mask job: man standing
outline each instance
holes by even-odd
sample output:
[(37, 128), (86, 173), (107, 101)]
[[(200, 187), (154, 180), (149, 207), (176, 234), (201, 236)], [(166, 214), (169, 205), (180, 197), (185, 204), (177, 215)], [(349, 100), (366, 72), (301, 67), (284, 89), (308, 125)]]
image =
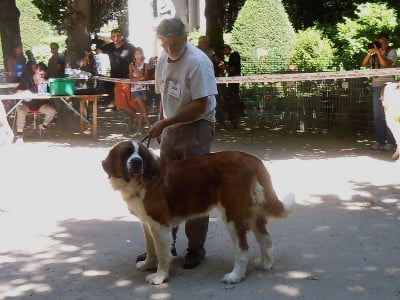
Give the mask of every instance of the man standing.
[[(203, 155), (210, 153), (211, 143), (213, 139), (215, 130), (215, 113), (217, 89), (212, 62), (201, 50), (187, 42), (187, 36), (184, 23), (178, 18), (164, 19), (158, 26), (156, 33), (161, 42), (163, 52), (158, 60), (155, 78), (155, 92), (161, 94), (161, 101), (159, 119), (149, 130), (148, 136), (160, 138), (161, 142), (160, 148), (161, 156), (176, 160)], [(198, 266), (205, 257), (204, 245), (208, 228), (208, 216), (185, 222), (185, 232), (188, 239), (188, 246), (185, 257), (183, 267), (189, 269)], [(174, 230), (173, 236), (175, 244), (176, 230)]]
[[(234, 128), (237, 128), (240, 117), (240, 114), (244, 114), (244, 105), (240, 97), (240, 87), (239, 83), (230, 83), (228, 86), (229, 93), (231, 104), (229, 111), (229, 118)], [(224, 55), (229, 57), (228, 62), (224, 65), (228, 76), (241, 76), (241, 59), (240, 55), (237, 51), (233, 51), (229, 44), (224, 44), (223, 49)]]
[[(113, 78), (129, 79), (129, 67), (133, 60), (135, 47), (129, 43), (123, 40), (121, 32), (117, 29), (113, 29), (111, 32), (111, 38), (112, 42), (104, 45), (97, 50), (109, 55), (111, 71), (110, 74)], [(124, 111), (129, 117), (128, 125), (131, 126), (134, 122), (136, 115), (136, 108), (135, 101), (131, 101), (130, 82), (116, 82), (114, 85), (114, 102), (116, 109)]]
[(50, 44), (50, 48), (52, 55), (48, 62), (48, 77), (51, 78), (60, 78), (64, 77), (65, 67), (65, 58), (63, 54), (59, 52), (59, 46), (57, 43), (53, 42), (51, 43)]
[[(393, 151), (396, 149), (393, 135), (388, 127), (386, 122), (384, 108), (380, 99), (381, 90), (385, 83), (386, 82), (394, 81), (394, 76), (382, 76), (373, 78), (373, 108), (375, 132), (375, 143), (369, 149), (376, 150)], [(389, 35), (382, 33), (379, 34), (375, 43), (369, 47), (367, 55), (363, 58), (362, 65), (364, 67), (370, 67), (374, 69), (393, 67), (397, 64), (397, 56), (396, 49), (389, 47), (390, 39)]]

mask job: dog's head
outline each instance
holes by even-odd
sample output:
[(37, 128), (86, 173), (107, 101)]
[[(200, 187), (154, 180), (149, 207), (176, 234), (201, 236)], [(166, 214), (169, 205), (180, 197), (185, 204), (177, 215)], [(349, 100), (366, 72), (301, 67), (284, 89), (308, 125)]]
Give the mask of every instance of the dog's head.
[(139, 183), (152, 178), (158, 171), (159, 167), (159, 159), (152, 151), (136, 141), (124, 141), (115, 145), (109, 152), (105, 160), (102, 161), (103, 170), (108, 174), (109, 178), (121, 178), (128, 182), (134, 180)]

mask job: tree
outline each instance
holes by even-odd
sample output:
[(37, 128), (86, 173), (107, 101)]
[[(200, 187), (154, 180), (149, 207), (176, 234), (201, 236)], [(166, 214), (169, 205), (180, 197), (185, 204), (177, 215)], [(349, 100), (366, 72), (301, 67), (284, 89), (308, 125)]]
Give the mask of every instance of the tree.
[[(283, 6), (281, 0), (247, 0), (239, 13), (232, 31), (232, 38), (231, 40), (232, 48), (238, 51), (242, 58), (243, 67), (242, 74), (269, 73), (284, 70), (286, 70), (289, 64), (289, 60), (293, 53), (295, 47), (296, 39), (295, 32), (290, 22)], [(266, 63), (271, 61), (275, 63)]]
[(334, 61), (335, 55), (333, 44), (330, 40), (323, 36), (322, 31), (314, 27), (311, 27), (297, 32), (296, 47), (293, 57), (291, 59), (291, 63), (296, 67), (298, 71), (304, 72), (323, 71), (327, 71), (331, 68)]
[(84, 64), (87, 53), (90, 49), (90, 31), (92, 23), (91, 22), (91, 4), (90, 0), (81, 0), (77, 1), (68, 1), (68, 7), (67, 5), (68, 15), (64, 18), (62, 26), (68, 32), (67, 45), (66, 65), (72, 68), (80, 68)]
[[(44, 21), (48, 22), (56, 27), (58, 30), (63, 31), (63, 21), (74, 12), (69, 11), (69, 7), (79, 5), (77, 0), (62, 0), (54, 1), (32, 0), (33, 4), (38, 7), (40, 11), (39, 18)], [(126, 12), (127, 0), (90, 0), (91, 6), (90, 5), (91, 25), (90, 31), (103, 26), (108, 21), (119, 17), (121, 13)]]
[[(387, 4), (383, 3), (366, 3), (358, 5), (354, 18), (345, 17), (344, 22), (337, 24), (338, 35), (334, 41), (338, 48), (338, 56), (346, 69), (358, 69), (362, 60), (366, 53), (366, 47), (367, 43), (373, 42), (378, 34), (381, 32), (385, 32), (391, 34), (397, 32), (399, 27), (398, 20), (398, 14), (394, 8), (389, 8)], [(397, 48), (400, 44), (399, 38), (391, 38), (394, 44), (393, 46)]]
[(126, 10), (126, 0), (67, 0), (53, 1), (31, 0), (40, 10), (39, 18), (50, 23), (56, 27), (58, 31), (62, 32), (66, 31), (68, 35), (67, 42), (67, 50), (66, 61), (67, 65), (73, 68), (80, 68), (84, 62), (87, 53), (90, 49), (90, 34), (102, 26), (108, 21), (116, 17), (120, 17)]
[(224, 9), (223, 11), (224, 4), (224, 0), (206, 0), (205, 4), (205, 15), (207, 22), (206, 31), (206, 35), (210, 38), (211, 46), (215, 51), (217, 56), (221, 59), (223, 58), (222, 50), (221, 50), (224, 43), (223, 37), (224, 17)]
[[(343, 17), (348, 17), (352, 18), (355, 17), (355, 10), (358, 5), (367, 2), (364, 0), (354, 0), (350, 1), (336, 0), (312, 0), (314, 1), (306, 0), (282, 0), (287, 11), (291, 22), (296, 30), (301, 30), (316, 25), (326, 33), (331, 32), (332, 36), (336, 33), (330, 29), (335, 29), (336, 24), (343, 21)], [(386, 3), (389, 8), (393, 8), (400, 12), (400, 0), (387, 0), (385, 1), (376, 1), (382, 3)]]
[[(21, 42), (21, 38), (19, 21), (20, 13), (16, 5), (15, 0), (0, 0), (0, 32), (1, 36), (2, 50), (4, 57), (4, 62), (6, 62), (8, 58), (12, 52), (15, 45)], [(4, 63), (6, 68), (6, 63)]]

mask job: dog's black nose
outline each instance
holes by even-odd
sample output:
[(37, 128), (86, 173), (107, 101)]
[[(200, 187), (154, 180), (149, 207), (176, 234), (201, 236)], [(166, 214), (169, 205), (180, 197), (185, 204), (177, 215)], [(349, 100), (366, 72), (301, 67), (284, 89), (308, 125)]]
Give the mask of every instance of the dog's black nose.
[(129, 158), (128, 165), (128, 169), (130, 174), (142, 174), (143, 170), (143, 160), (139, 157), (135, 157), (130, 159)]

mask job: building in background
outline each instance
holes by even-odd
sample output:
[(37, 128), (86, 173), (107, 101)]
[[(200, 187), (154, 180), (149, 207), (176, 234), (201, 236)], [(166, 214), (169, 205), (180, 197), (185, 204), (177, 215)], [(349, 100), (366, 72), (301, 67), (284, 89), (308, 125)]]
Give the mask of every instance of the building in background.
[(190, 32), (198, 28), (201, 32), (205, 32), (205, 19), (204, 14), (205, 4), (205, 0), (142, 0), (138, 6), (138, 1), (128, 1), (129, 27), (129, 41), (135, 45), (143, 48), (147, 60), (153, 56), (159, 56), (161, 49), (155, 35), (155, 31), (160, 21), (165, 18), (179, 17), (187, 27), (187, 32)]

